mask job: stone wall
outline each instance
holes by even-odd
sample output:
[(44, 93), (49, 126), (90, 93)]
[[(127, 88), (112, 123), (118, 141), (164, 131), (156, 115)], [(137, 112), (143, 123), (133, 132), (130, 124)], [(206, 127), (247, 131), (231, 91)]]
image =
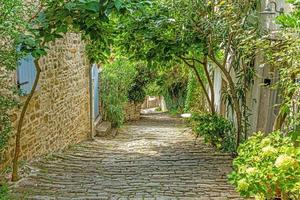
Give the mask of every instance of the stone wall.
[[(69, 33), (64, 37), (51, 44), (48, 55), (40, 60), (40, 64), (42, 69), (41, 77), (39, 83), (38, 88), (29, 106), (24, 122), (21, 139), (21, 160), (30, 160), (36, 157), (58, 151), (88, 138), (89, 130), (89, 69), (87, 60), (85, 54), (85, 46), (79, 34)], [(0, 167), (0, 171), (9, 166), (12, 160), (14, 151), (14, 137), (12, 137), (5, 151), (1, 153)], [(13, 125), (16, 126), (20, 111), (18, 110), (13, 112)], [(20, 101), (24, 102), (27, 96), (21, 97)]]
[(136, 103), (131, 102), (127, 103), (127, 104), (124, 109), (125, 117), (125, 121), (135, 121), (140, 119), (141, 113), (140, 115), (141, 109), (141, 103)]

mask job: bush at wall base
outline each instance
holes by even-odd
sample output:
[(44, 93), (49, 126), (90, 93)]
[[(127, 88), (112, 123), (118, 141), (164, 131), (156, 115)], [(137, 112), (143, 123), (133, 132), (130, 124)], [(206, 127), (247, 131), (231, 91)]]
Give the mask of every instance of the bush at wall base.
[(258, 200), (272, 199), (293, 200), (300, 200), (300, 148), (290, 136), (285, 136), (279, 131), (270, 133), (266, 136), (260, 132), (257, 133), (238, 148), (238, 156), (233, 163), (234, 171), (229, 175), (229, 179), (232, 184), (236, 186), (236, 190), (243, 196), (248, 197), (254, 197)]
[(206, 113), (202, 114), (194, 113), (193, 115), (192, 113), (191, 124), (192, 126), (194, 131), (199, 135), (203, 137), (204, 137), (205, 141), (206, 142), (212, 145), (218, 149), (224, 152), (234, 152), (236, 148), (235, 141), (235, 134), (234, 130), (233, 125), (230, 121), (219, 115), (215, 114)]

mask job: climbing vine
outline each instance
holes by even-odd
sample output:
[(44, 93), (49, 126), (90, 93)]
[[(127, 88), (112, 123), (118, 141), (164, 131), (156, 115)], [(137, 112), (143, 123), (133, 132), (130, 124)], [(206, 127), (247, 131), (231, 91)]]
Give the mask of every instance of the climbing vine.
[(18, 105), (17, 99), (17, 95), (18, 91), (11, 83), (13, 72), (16, 68), (17, 64), (17, 60), (21, 57), (22, 53), (19, 51), (17, 51), (18, 43), (18, 39), (20, 36), (20, 34), (26, 30), (26, 23), (23, 19), (24, 12), (33, 12), (24, 5), (23, 1), (19, 0), (15, 0), (13, 1), (1, 1), (0, 10), (1, 15), (0, 16), (0, 76), (0, 137), (0, 152), (4, 149), (7, 143), (9, 138), (12, 131), (11, 121), (10, 116), (10, 110), (14, 107)]
[(265, 35), (253, 44), (253, 46), (257, 45), (257, 49), (264, 53), (264, 62), (260, 65), (263, 67), (271, 67), (272, 70), (276, 78), (272, 85), (273, 89), (278, 90), (281, 101), (279, 105), (275, 105), (279, 108), (279, 112), (276, 118), (273, 128), (275, 130), (286, 130), (283, 132), (300, 131), (299, 125), (300, 121), (299, 106), (300, 108), (300, 62), (299, 64), (300, 56), (300, 44), (299, 35), (300, 5), (299, 1), (291, 0), (290, 3), (293, 3), (294, 7), (293, 12), (280, 15), (277, 19), (280, 29), (275, 35), (276, 39), (274, 37), (274, 33), (269, 33)]

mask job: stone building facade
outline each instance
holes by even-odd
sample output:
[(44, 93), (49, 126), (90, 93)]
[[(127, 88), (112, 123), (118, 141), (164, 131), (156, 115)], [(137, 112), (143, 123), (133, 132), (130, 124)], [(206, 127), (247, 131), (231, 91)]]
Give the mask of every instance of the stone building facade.
[[(67, 33), (65, 37), (50, 44), (47, 56), (40, 59), (40, 63), (42, 70), (38, 87), (30, 104), (25, 117), (21, 138), (21, 156), (20, 160), (30, 160), (36, 157), (64, 149), (69, 146), (78, 143), (83, 140), (87, 139), (90, 133), (90, 111), (89, 68), (89, 64), (85, 54), (85, 45), (81, 38), (80, 34), (72, 33)], [(14, 153), (14, 144), (15, 138), (12, 136), (6, 149), (0, 154), (0, 171), (11, 164)], [(16, 110), (12, 112), (13, 127), (16, 127), (19, 118), (20, 110)], [(28, 96), (20, 97), (20, 102), (24, 102), (27, 97)]]

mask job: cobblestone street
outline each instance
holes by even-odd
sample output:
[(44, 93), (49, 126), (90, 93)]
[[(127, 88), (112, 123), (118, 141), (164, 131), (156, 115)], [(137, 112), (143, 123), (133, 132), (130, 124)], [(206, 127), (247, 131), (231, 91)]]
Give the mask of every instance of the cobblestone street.
[(19, 182), (13, 189), (13, 193), (17, 195), (17, 199), (96, 199), (178, 199), (241, 199), (231, 186), (227, 182), (227, 174), (231, 169), (231, 156), (219, 153), (208, 147), (199, 138), (195, 143), (195, 138), (179, 119), (174, 119), (162, 114), (146, 116), (140, 121), (125, 125), (114, 138), (98, 138), (91, 142), (85, 142), (71, 148), (65, 152), (53, 155), (30, 164), (32, 170), (30, 174)]

